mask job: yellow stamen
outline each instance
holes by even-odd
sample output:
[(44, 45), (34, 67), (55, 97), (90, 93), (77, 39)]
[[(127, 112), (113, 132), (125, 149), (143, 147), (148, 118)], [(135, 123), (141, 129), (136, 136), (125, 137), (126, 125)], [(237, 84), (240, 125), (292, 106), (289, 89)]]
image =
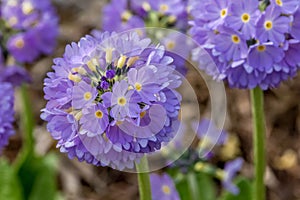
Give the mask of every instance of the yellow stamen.
[(34, 9), (31, 3), (29, 2), (23, 2), (22, 5), (22, 10), (25, 15), (26, 15), (30, 14), (33, 10)]
[(117, 120), (116, 125), (119, 126), (124, 123), (122, 121), (118, 121)]
[(140, 113), (140, 118), (142, 118), (146, 115), (146, 111), (144, 111)]
[(99, 110), (98, 110), (95, 112), (95, 116), (100, 119), (103, 118), (103, 112)]
[(172, 15), (168, 17), (168, 22), (171, 23), (171, 24), (176, 22), (177, 18), (175, 15)]
[(248, 13), (244, 13), (241, 17), (242, 22), (247, 23), (249, 22), (251, 17), (250, 16)]
[(68, 76), (68, 79), (74, 82), (78, 82), (77, 83), (81, 81), (81, 77), (79, 75), (75, 75), (70, 72)]
[(239, 36), (235, 35), (234, 36), (233, 34), (231, 38), (233, 43), (238, 44), (240, 43), (240, 39)]
[(126, 61), (127, 57), (123, 55), (122, 54), (117, 63), (117, 68), (122, 68), (124, 65)]
[(132, 15), (130, 11), (127, 10), (123, 12), (121, 16), (122, 21), (126, 22), (130, 20), (129, 19), (133, 16)]
[(222, 19), (223, 18), (227, 16), (227, 9), (223, 9), (220, 11), (220, 15)]
[(18, 22), (18, 18), (14, 16), (10, 18), (9, 17), (8, 24), (11, 26), (13, 26), (17, 24)]
[(283, 4), (281, 0), (276, 0), (276, 4), (279, 6), (282, 6)]
[(100, 65), (99, 64), (96, 58), (95, 58), (91, 59), (91, 60), (87, 62), (87, 65), (90, 70), (95, 72), (96, 70), (96, 66)]
[(216, 169), (215, 175), (218, 179), (223, 180), (224, 180), (226, 175), (225, 171), (224, 171), (220, 169), (218, 169), (217, 171)]
[(267, 30), (271, 30), (273, 28), (273, 24), (272, 21), (266, 21), (264, 24), (265, 29)]
[(142, 89), (142, 85), (139, 83), (135, 83), (135, 88), (139, 93)]
[(127, 61), (127, 67), (129, 67), (133, 65), (139, 58), (140, 57), (136, 56), (134, 57), (130, 57)]
[(82, 67), (76, 67), (78, 68), (73, 68), (72, 71), (74, 73), (78, 73), (82, 75), (83, 75), (87, 74), (86, 70)]
[(118, 100), (118, 105), (123, 106), (127, 103), (127, 101), (125, 97), (119, 97)]
[(23, 39), (21, 38), (17, 38), (15, 42), (15, 45), (18, 49), (22, 49), (24, 47), (25, 43)]
[(115, 50), (112, 48), (107, 48), (106, 50), (106, 54), (105, 59), (106, 57), (106, 62), (110, 64), (112, 61), (112, 52)]
[(176, 45), (175, 41), (168, 41), (166, 45), (168, 51), (169, 50), (173, 50), (174, 49)]
[(145, 11), (150, 11), (151, 9), (151, 5), (147, 2), (143, 2), (142, 7)]
[(83, 113), (81, 111), (77, 113), (76, 112), (75, 116), (74, 116), (77, 121), (79, 121), (83, 115)]
[(257, 46), (257, 51), (262, 52), (264, 52), (266, 50), (266, 46), (262, 45), (258, 45), (260, 46)]
[(166, 193), (164, 194), (169, 195), (171, 192), (171, 190), (169, 186), (165, 185), (163, 185), (162, 188), (163, 193)]
[(202, 171), (204, 169), (205, 165), (205, 164), (201, 162), (197, 162), (194, 167), (194, 170), (198, 172)]
[(84, 95), (84, 100), (89, 101), (92, 97), (92, 96), (91, 92), (86, 92)]
[(160, 12), (164, 13), (168, 11), (169, 10), (169, 6), (165, 4), (161, 4), (159, 10)]

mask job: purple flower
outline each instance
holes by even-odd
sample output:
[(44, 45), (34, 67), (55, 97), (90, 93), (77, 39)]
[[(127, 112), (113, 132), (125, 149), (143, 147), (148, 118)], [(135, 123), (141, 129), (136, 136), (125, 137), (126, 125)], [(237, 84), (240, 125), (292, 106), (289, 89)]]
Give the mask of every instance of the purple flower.
[(281, 15), (280, 9), (277, 7), (268, 7), (265, 12), (258, 21), (257, 24), (257, 32), (256, 30), (257, 39), (261, 42), (265, 42), (269, 41), (275, 43), (273, 44), (278, 45), (281, 43), (285, 41), (285, 37), (284, 33), (287, 33), (289, 30), (290, 18)]
[(1, 82), (0, 85), (0, 93), (1, 97), (0, 102), (0, 130), (0, 151), (8, 144), (9, 140), (9, 139), (15, 132), (13, 127), (14, 117), (14, 91), (13, 86), (9, 83), (5, 83)]
[(280, 7), (280, 8), (282, 12), (282, 13), (287, 14), (292, 14), (299, 8), (300, 2), (299, 0), (271, 0), (271, 4), (275, 5), (276, 6)]
[(243, 162), (244, 161), (240, 158), (237, 158), (236, 160), (230, 161), (225, 164), (224, 171), (224, 175), (222, 181), (222, 183), (225, 189), (234, 194), (238, 194), (239, 192), (239, 190), (232, 182), (237, 172), (241, 169)]
[(172, 65), (173, 59), (165, 54), (164, 47), (160, 46), (155, 47), (150, 44), (150, 39), (142, 39), (135, 33), (124, 33), (120, 34), (94, 31), (94, 36), (86, 36), (78, 42), (67, 46), (63, 58), (54, 59), (54, 72), (50, 72), (45, 80), (45, 99), (48, 100), (46, 108), (42, 110), (41, 118), (48, 122), (47, 128), (52, 135), (54, 139), (58, 140), (60, 151), (68, 154), (70, 158), (77, 157), (79, 161), (85, 161), (94, 165), (109, 166), (120, 170), (134, 167), (134, 162), (139, 160), (143, 155), (160, 149), (163, 142), (169, 142), (174, 136), (177, 130), (175, 126), (178, 120), (181, 98), (175, 90), (181, 83), (180, 77), (174, 74), (175, 66)]
[(144, 67), (137, 70), (138, 69), (131, 69), (128, 73), (128, 82), (141, 97), (141, 100), (146, 103), (150, 103), (150, 101), (155, 101), (156, 99), (155, 93), (156, 95), (160, 90), (159, 85), (158, 85), (154, 75), (156, 75), (155, 74), (150, 67)]
[(253, 68), (258, 70), (262, 72), (266, 72), (268, 73), (273, 68), (274, 64), (279, 62), (283, 59), (284, 55), (284, 52), (282, 48), (279, 48), (275, 46), (271, 43), (261, 43), (263, 44), (259, 44), (251, 46), (250, 49), (249, 55), (247, 59), (248, 60), (247, 64), (249, 65), (249, 68)]
[[(228, 10), (230, 6), (231, 2), (228, 0), (212, 0), (208, 2), (205, 2), (205, 9), (206, 13), (205, 14), (206, 20), (207, 20), (210, 22), (206, 25), (210, 28), (216, 29), (220, 24), (224, 23), (225, 18), (228, 16)], [(202, 4), (204, 2), (198, 2)]]
[(109, 123), (109, 118), (107, 109), (101, 104), (96, 104), (98, 105), (93, 105), (89, 107), (84, 108), (82, 111), (83, 112), (78, 114), (78, 115), (82, 115), (79, 122), (81, 125), (82, 130), (86, 130), (94, 135), (101, 135), (106, 129)]
[(260, 12), (258, 9), (258, 3), (260, 3), (256, 0), (252, 0), (248, 1), (244, 0), (239, 0), (241, 1), (234, 1), (231, 5), (229, 11), (230, 15), (226, 18), (226, 24), (233, 29), (237, 31), (241, 31), (242, 34), (247, 40), (255, 36), (256, 28), (256, 22), (258, 18), (259, 16), (260, 18)]
[(215, 50), (216, 50), (221, 53), (225, 61), (235, 61), (243, 59), (247, 57), (248, 53), (248, 48), (245, 40), (242, 35), (237, 32), (225, 28), (223, 32), (221, 29), (221, 33), (216, 36), (215, 39)]
[(82, 81), (78, 83), (79, 84), (75, 86), (74, 85), (72, 94), (73, 98), (72, 105), (75, 109), (81, 109), (90, 105), (92, 105), (92, 104), (96, 97), (98, 93), (96, 89), (97, 88), (95, 88), (83, 81)]
[(129, 8), (127, 7), (128, 1), (129, 0), (112, 0), (110, 4), (106, 5), (103, 9), (103, 13), (102, 28), (107, 31), (119, 31), (119, 32), (132, 29), (135, 28), (140, 28), (144, 27), (144, 23), (143, 19), (138, 16), (133, 15)]
[(31, 78), (27, 71), (23, 68), (19, 66), (8, 66), (2, 69), (2, 70), (0, 69), (1, 74), (2, 74), (0, 78), (0, 82), (7, 82), (11, 83), (14, 87), (19, 86), (23, 83), (26, 83), (31, 82)]
[(292, 22), (291, 29), (291, 34), (295, 39), (300, 40), (300, 9), (298, 9), (294, 15), (294, 18)]
[(8, 27), (12, 32), (16, 33), (9, 38), (7, 42), (7, 46), (9, 53), (13, 55), (16, 60), (20, 62), (32, 62), (39, 56), (43, 54), (48, 54), (52, 53), (56, 44), (56, 39), (58, 35), (58, 18), (55, 12), (54, 8), (48, 0), (43, 0), (39, 1), (35, 0), (19, 0), (13, 1), (7, 0), (3, 0), (0, 8), (2, 17), (8, 25)]
[(161, 175), (156, 174), (152, 173), (150, 176), (151, 189), (152, 197), (153, 200), (179, 200), (180, 198), (178, 193), (175, 187), (174, 183), (172, 179), (169, 175), (165, 173)]

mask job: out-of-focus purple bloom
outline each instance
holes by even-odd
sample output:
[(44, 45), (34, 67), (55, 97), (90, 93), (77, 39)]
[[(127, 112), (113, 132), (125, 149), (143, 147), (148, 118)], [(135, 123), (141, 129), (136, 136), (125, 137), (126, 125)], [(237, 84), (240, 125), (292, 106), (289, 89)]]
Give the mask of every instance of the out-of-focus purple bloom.
[(68, 153), (69, 157), (97, 165), (108, 166), (118, 169), (133, 168), (135, 162), (146, 153), (153, 152), (160, 149), (163, 142), (169, 142), (175, 135), (180, 106), (181, 96), (174, 90), (181, 85), (180, 77), (174, 74), (175, 67), (172, 63), (173, 59), (165, 55), (164, 46), (153, 47), (150, 43), (150, 39), (141, 39), (137, 33), (124, 33), (120, 34), (94, 31), (94, 36), (86, 36), (78, 42), (67, 46), (63, 58), (54, 59), (54, 72), (50, 72), (45, 80), (45, 97), (48, 102), (41, 116), (48, 123), (47, 127), (54, 139), (58, 140), (58, 146), (62, 152)]
[(19, 66), (8, 66), (4, 68), (1, 70), (0, 68), (0, 73), (2, 74), (0, 78), (0, 82), (7, 82), (11, 83), (14, 87), (19, 86), (24, 83), (28, 83), (31, 82), (31, 78), (27, 71), (23, 68)]
[(0, 8), (1, 12), (1, 16), (7, 24), (9, 29), (12, 29), (15, 34), (10, 37), (7, 42), (7, 46), (9, 53), (13, 55), (16, 60), (20, 62), (33, 62), (36, 58), (42, 54), (48, 54), (52, 53), (56, 44), (56, 38), (58, 35), (58, 18), (55, 12), (54, 8), (51, 4), (49, 0), (43, 0), (39, 1), (33, 0), (17, 0), (13, 1), (9, 0), (3, 0)]
[(169, 175), (165, 173), (161, 175), (156, 174), (152, 173), (151, 175), (150, 173), (150, 180), (151, 186), (152, 200), (179, 200), (180, 198), (178, 193), (175, 187), (174, 183), (172, 179)]
[[(188, 16), (187, 14), (186, 7), (187, 1), (183, 0), (169, 0), (165, 1), (161, 0), (157, 1), (151, 0), (144, 1), (126, 0), (113, 0), (103, 8), (103, 17), (102, 26), (104, 30), (109, 31), (124, 31), (136, 28), (142, 28), (146, 25), (153, 26), (161, 26), (166, 28), (169, 26), (174, 26), (181, 31), (185, 31), (187, 27), (187, 20)], [(151, 16), (155, 15), (158, 21), (152, 22), (153, 18)]]
[(280, 7), (282, 13), (287, 14), (292, 14), (299, 8), (300, 2), (299, 0), (271, 0), (271, 4), (275, 5), (276, 6)]
[(230, 161), (225, 164), (224, 171), (224, 175), (222, 178), (222, 183), (225, 189), (234, 194), (238, 194), (239, 193), (239, 189), (233, 184), (233, 180), (237, 173), (242, 167), (243, 162), (242, 158), (237, 158), (236, 160)]
[(276, 7), (268, 7), (265, 12), (259, 20), (258, 19), (257, 26), (257, 33), (256, 31), (257, 39), (261, 42), (265, 42), (270, 41), (277, 45), (285, 41), (285, 33), (288, 33), (289, 30), (290, 18), (281, 15), (280, 9)]
[(248, 1), (244, 0), (239, 0), (241, 1), (233, 1), (230, 7), (229, 11), (230, 15), (226, 18), (226, 24), (231, 28), (237, 31), (241, 31), (242, 34), (247, 40), (255, 36), (256, 28), (256, 22), (258, 18), (259, 16), (260, 18), (260, 12), (257, 8), (259, 3), (257, 0), (252, 0)]
[(0, 97), (1, 95), (0, 102), (0, 152), (8, 143), (9, 139), (15, 132), (13, 128), (14, 116), (14, 91), (13, 87), (10, 83), (0, 82)]

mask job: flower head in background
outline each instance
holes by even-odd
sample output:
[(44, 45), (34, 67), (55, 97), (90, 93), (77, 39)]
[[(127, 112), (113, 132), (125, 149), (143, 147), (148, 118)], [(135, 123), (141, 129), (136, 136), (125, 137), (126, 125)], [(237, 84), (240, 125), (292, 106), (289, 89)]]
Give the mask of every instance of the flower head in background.
[(242, 158), (237, 158), (236, 160), (230, 161), (225, 164), (224, 171), (220, 171), (222, 175), (221, 176), (222, 183), (224, 188), (228, 191), (234, 194), (238, 194), (239, 192), (239, 190), (236, 185), (233, 184), (233, 180), (235, 177), (238, 171), (242, 168), (243, 162)]
[[(256, 0), (246, 1), (247, 0), (235, 1), (230, 0), (224, 1), (211, 0), (204, 3), (199, 1), (192, 1), (191, 6), (191, 14), (194, 20), (189, 22), (192, 27), (190, 31), (192, 36), (208, 54), (201, 54), (198, 48), (193, 51), (193, 60), (199, 63), (199, 67), (218, 80), (227, 80), (231, 87), (253, 89), (251, 88), (259, 87), (265, 90), (269, 88), (277, 87), (283, 81), (295, 76), (300, 64), (300, 57), (295, 54), (295, 48), (299, 50), (299, 16), (299, 0), (284, 0), (278, 1), (272, 0), (270, 4), (265, 4), (265, 2)], [(209, 53), (217, 67), (206, 65), (203, 61)]]
[(152, 197), (153, 200), (179, 200), (180, 198), (178, 193), (175, 187), (174, 183), (172, 179), (169, 175), (165, 173), (161, 175), (156, 174), (152, 173), (150, 176), (151, 189)]
[(0, 16), (6, 26), (1, 28), (0, 31), (6, 38), (3, 45), (7, 47), (8, 51), (17, 61), (22, 63), (27, 62), (32, 62), (39, 56), (43, 54), (50, 54), (54, 49), (56, 42), (56, 38), (58, 34), (58, 18), (55, 12), (54, 8), (49, 0), (3, 0), (0, 6), (1, 14)]
[(227, 140), (228, 135), (226, 131), (220, 130), (216, 127), (214, 123), (208, 119), (204, 118), (206, 119), (201, 120), (199, 124), (198, 123), (194, 123), (194, 130), (197, 134), (198, 139), (200, 140), (198, 146), (200, 154), (200, 156), (205, 156), (206, 160), (212, 156), (212, 151), (211, 153), (212, 148), (216, 145), (223, 145)]
[(136, 32), (130, 32), (118, 34), (114, 33), (94, 31), (92, 36), (83, 37), (79, 42), (67, 46), (63, 58), (55, 58), (53, 68), (55, 72), (50, 72), (45, 80), (45, 98), (48, 102), (42, 114), (42, 118), (48, 122), (47, 127), (54, 139), (58, 140), (57, 146), (63, 152), (68, 153), (69, 157), (76, 157), (80, 160), (97, 165), (108, 166), (119, 169), (134, 168), (134, 161), (145, 154), (159, 150), (163, 142), (168, 142), (175, 136), (177, 125), (181, 98), (175, 89), (181, 85), (180, 77), (174, 74), (175, 67), (172, 63), (173, 59), (165, 54), (165, 48), (159, 45), (155, 47), (151, 44), (151, 40), (146, 38), (140, 38)]
[(13, 128), (14, 116), (14, 93), (13, 86), (9, 83), (4, 82), (0, 82), (0, 93), (1, 97), (0, 102), (0, 152), (8, 143), (9, 139), (15, 132)]

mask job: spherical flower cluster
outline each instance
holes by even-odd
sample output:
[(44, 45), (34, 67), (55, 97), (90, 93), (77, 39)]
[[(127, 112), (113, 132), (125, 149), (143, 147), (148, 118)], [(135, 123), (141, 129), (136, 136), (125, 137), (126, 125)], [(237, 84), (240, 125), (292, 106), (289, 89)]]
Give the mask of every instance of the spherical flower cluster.
[(63, 152), (68, 153), (70, 158), (76, 157), (80, 160), (97, 165), (108, 166), (119, 169), (130, 168), (134, 167), (134, 161), (145, 153), (153, 152), (160, 149), (163, 142), (168, 142), (173, 138), (177, 128), (181, 97), (175, 90), (181, 83), (180, 77), (174, 73), (175, 67), (172, 63), (173, 59), (165, 54), (164, 46), (153, 46), (150, 39), (141, 39), (137, 33), (124, 33), (120, 34), (94, 31), (92, 36), (83, 37), (79, 42), (67, 45), (63, 58), (54, 59), (54, 72), (50, 72), (45, 80), (45, 98), (48, 102), (41, 117), (48, 122), (47, 127), (54, 139), (58, 140), (57, 146)]
[(111, 31), (122, 31), (129, 30), (135, 28), (142, 28), (146, 26), (153, 26), (167, 28), (171, 28), (175, 27), (180, 30), (185, 30), (187, 27), (187, 13), (186, 9), (187, 1), (185, 0), (148, 0), (144, 1), (128, 0), (112, 0), (110, 4), (106, 5), (103, 10), (103, 17), (102, 26), (104, 30)]
[(154, 174), (150, 174), (151, 189), (152, 197), (153, 200), (179, 200), (180, 198), (173, 181), (171, 177), (167, 174), (165, 173), (161, 175), (156, 174), (152, 173)]
[(6, 46), (9, 53), (19, 62), (32, 62), (39, 56), (43, 54), (50, 54), (54, 50), (56, 38), (58, 34), (58, 19), (50, 0), (2, 0), (0, 7), (0, 24), (5, 24), (0, 26), (0, 35), (2, 46)]
[(0, 102), (0, 151), (2, 150), (4, 146), (8, 144), (9, 138), (9, 137), (15, 133), (13, 128), (14, 116), (14, 108), (13, 110), (14, 104), (14, 93), (13, 86), (9, 83), (4, 82), (0, 82), (0, 97), (1, 95)]
[(197, 1), (192, 1), (192, 6), (191, 15), (195, 19), (189, 23), (192, 25), (190, 32), (193, 37), (210, 55), (216, 64), (217, 69), (211, 65), (206, 65), (204, 54), (199, 54), (200, 51), (196, 49), (193, 55), (193, 59), (200, 62), (200, 67), (219, 80), (226, 79), (231, 87), (251, 89), (258, 86), (263, 89), (273, 88), (278, 86), (280, 82), (294, 76), (299, 68), (300, 58), (297, 53), (300, 49), (300, 26), (299, 22), (300, 18), (300, 0), (276, 0), (266, 1), (252, 0), (248, 1), (244, 0), (237, 1), (229, 0), (209, 0), (204, 3)]

